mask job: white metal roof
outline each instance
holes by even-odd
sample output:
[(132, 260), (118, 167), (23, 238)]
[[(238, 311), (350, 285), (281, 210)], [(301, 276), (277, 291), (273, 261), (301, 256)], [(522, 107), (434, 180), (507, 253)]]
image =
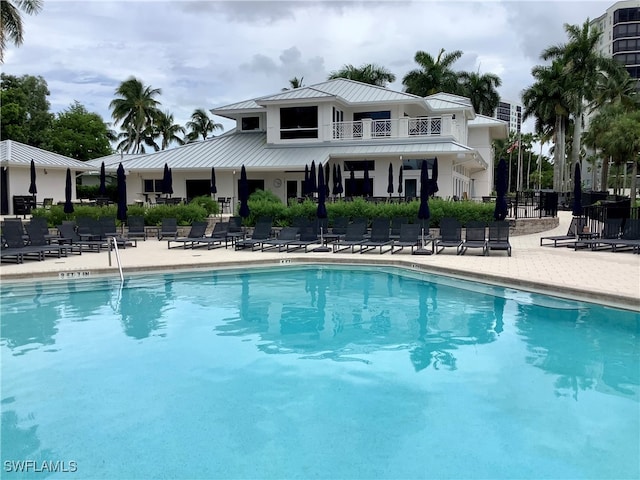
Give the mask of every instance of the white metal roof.
[(70, 168), (76, 171), (83, 171), (92, 170), (94, 167), (88, 163), (79, 161), (71, 158), (12, 140), (4, 140), (0, 142), (0, 165), (11, 167), (29, 167), (32, 159), (37, 168), (63, 169)]
[[(474, 153), (474, 149), (452, 141), (437, 139), (418, 141), (387, 140), (381, 141), (304, 145), (267, 145), (265, 132), (236, 133), (182, 146), (177, 148), (133, 157), (122, 162), (126, 169), (141, 171), (161, 171), (166, 163), (172, 170), (207, 169), (214, 167), (218, 169), (239, 169), (243, 164), (247, 169), (266, 170), (282, 170), (303, 168), (313, 160), (324, 163), (331, 158), (366, 157), (397, 155), (429, 155), (441, 153), (460, 154)], [(102, 159), (96, 159), (98, 166)]]

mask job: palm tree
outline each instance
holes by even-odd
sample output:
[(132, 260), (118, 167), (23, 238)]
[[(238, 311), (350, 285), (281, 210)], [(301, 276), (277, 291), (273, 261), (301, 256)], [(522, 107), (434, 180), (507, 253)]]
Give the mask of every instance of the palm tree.
[(589, 18), (581, 26), (565, 24), (564, 27), (569, 39), (568, 43), (549, 47), (542, 52), (541, 59), (559, 61), (563, 68), (565, 91), (565, 98), (574, 119), (573, 141), (571, 151), (571, 164), (575, 164), (580, 160), (581, 146), (581, 133), (584, 121), (583, 115), (585, 102), (592, 102), (596, 93), (596, 84), (599, 71), (610, 72), (617, 68), (615, 60), (603, 57), (598, 51), (597, 47), (602, 33), (599, 29), (590, 25)]
[(606, 104), (618, 104), (628, 111), (632, 111), (640, 108), (640, 95), (637, 89), (637, 81), (630, 76), (628, 72), (623, 66), (618, 64), (614, 70), (608, 72), (600, 71), (597, 74), (597, 79), (595, 87), (595, 94), (593, 99), (589, 106), (592, 111)]
[(565, 139), (569, 113), (568, 103), (565, 97), (565, 79), (563, 71), (563, 65), (556, 60), (549, 66), (537, 66), (532, 69), (532, 75), (535, 80), (534, 84), (523, 91), (522, 98), (524, 108), (523, 121), (530, 117), (535, 117), (535, 133), (548, 132), (553, 132), (554, 142), (554, 173), (553, 188), (557, 191), (564, 191), (565, 183), (566, 160), (565, 149)]
[(289, 80), (289, 86), (288, 88), (286, 87), (281, 90), (283, 91), (287, 91), (291, 89), (295, 89), (304, 87), (303, 81), (305, 77), (293, 77), (293, 78)]
[(23, 34), (24, 32), (20, 10), (29, 15), (37, 14), (42, 10), (43, 0), (2, 0), (0, 7), (0, 63), (4, 63), (4, 52), (9, 41), (16, 46), (22, 45), (24, 38)]
[(360, 67), (356, 67), (350, 64), (348, 64), (336, 71), (330, 72), (328, 79), (344, 78), (372, 85), (375, 85), (385, 87), (396, 80), (396, 76), (386, 68), (375, 64), (364, 64)]
[(490, 73), (482, 74), (478, 72), (463, 72), (459, 74), (460, 90), (460, 94), (469, 98), (476, 112), (488, 116), (492, 117), (500, 102), (500, 97), (496, 89), (501, 86), (501, 79), (496, 75)]
[(640, 161), (640, 111), (635, 111), (630, 113), (626, 112), (612, 118), (607, 131), (603, 134), (602, 138), (603, 150), (611, 156), (616, 164), (620, 166), (626, 172), (627, 163), (632, 161), (632, 169), (630, 190), (631, 196), (631, 204), (633, 205), (636, 199), (638, 162)]
[(416, 52), (414, 60), (421, 67), (411, 71), (405, 75), (402, 82), (407, 92), (419, 96), (426, 96), (441, 92), (457, 94), (459, 91), (458, 74), (450, 68), (462, 56), (463, 52), (459, 50), (444, 54), (445, 51), (443, 47), (435, 60), (430, 54), (423, 51)]
[(145, 130), (152, 126), (160, 111), (158, 107), (161, 103), (154, 98), (162, 93), (160, 89), (154, 89), (149, 86), (144, 86), (142, 82), (134, 77), (130, 77), (116, 89), (116, 95), (120, 97), (109, 102), (112, 110), (112, 116), (116, 124), (120, 121), (122, 133), (121, 138), (125, 139), (120, 145), (125, 152), (140, 153), (144, 152), (143, 139)]
[(219, 130), (223, 130), (222, 124), (216, 123), (210, 118), (206, 110), (202, 109), (196, 109), (191, 116), (191, 120), (186, 123), (186, 126), (189, 130), (186, 137), (187, 142), (192, 142), (197, 140), (202, 136), (202, 140), (206, 140), (209, 134)]
[(186, 130), (184, 127), (178, 124), (174, 123), (174, 115), (168, 112), (160, 112), (156, 120), (155, 126), (156, 134), (162, 138), (161, 147), (161, 151), (166, 149), (174, 142), (180, 145), (184, 144), (184, 140), (177, 135), (180, 133), (184, 136)]

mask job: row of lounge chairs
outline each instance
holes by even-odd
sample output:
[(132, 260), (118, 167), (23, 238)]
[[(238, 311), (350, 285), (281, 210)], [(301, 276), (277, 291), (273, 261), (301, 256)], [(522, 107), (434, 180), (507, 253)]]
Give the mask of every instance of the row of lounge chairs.
[(606, 218), (601, 227), (594, 231), (588, 230), (586, 218), (582, 217), (574, 217), (569, 227), (566, 235), (544, 236), (540, 238), (540, 245), (558, 247), (563, 246), (572, 247), (576, 250), (580, 249), (622, 251), (629, 251), (640, 255), (640, 219)]
[(210, 235), (206, 235), (207, 224), (203, 222), (194, 222), (186, 236), (166, 239), (168, 249), (180, 244), (183, 249), (207, 246), (208, 249), (232, 245), (235, 250), (269, 251), (288, 252), (300, 250), (307, 252), (312, 248), (317, 251), (361, 253), (373, 252), (394, 254), (409, 248), (412, 253), (440, 253), (449, 247), (455, 248), (457, 254), (462, 255), (472, 248), (479, 248), (482, 255), (489, 255), (492, 250), (505, 250), (511, 256), (511, 245), (509, 241), (509, 224), (505, 222), (492, 222), (489, 226), (481, 222), (469, 222), (466, 228), (466, 238), (462, 237), (462, 226), (457, 220), (450, 218), (441, 220), (439, 236), (433, 237), (418, 224), (404, 223), (400, 225), (397, 236), (390, 227), (390, 221), (385, 218), (373, 219), (370, 231), (364, 221), (354, 221), (344, 227), (327, 228), (326, 221), (297, 221), (295, 226), (283, 227), (276, 236), (270, 219), (258, 220), (250, 236), (245, 236), (239, 225), (232, 222), (217, 222)]
[(49, 256), (61, 257), (73, 253), (82, 255), (83, 251), (92, 251), (99, 252), (110, 248), (110, 240), (115, 237), (118, 247), (137, 246), (136, 240), (121, 236), (116, 232), (115, 219), (90, 220), (82, 219), (77, 223), (73, 221), (65, 221), (57, 227), (57, 233), (51, 233), (44, 217), (34, 217), (24, 224), (20, 218), (7, 218), (2, 223), (1, 257), (2, 261), (9, 261), (17, 263), (23, 263), (25, 259), (43, 260)]

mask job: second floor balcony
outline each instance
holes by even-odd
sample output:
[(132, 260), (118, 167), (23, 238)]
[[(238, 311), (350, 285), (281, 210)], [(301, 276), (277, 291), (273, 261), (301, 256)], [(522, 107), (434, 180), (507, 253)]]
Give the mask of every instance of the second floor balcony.
[(365, 119), (357, 121), (335, 122), (331, 124), (332, 131), (329, 137), (333, 140), (359, 140), (426, 137), (443, 136), (452, 136), (457, 140), (462, 140), (460, 130), (453, 115), (443, 115), (445, 116), (421, 117), (405, 117), (398, 119)]

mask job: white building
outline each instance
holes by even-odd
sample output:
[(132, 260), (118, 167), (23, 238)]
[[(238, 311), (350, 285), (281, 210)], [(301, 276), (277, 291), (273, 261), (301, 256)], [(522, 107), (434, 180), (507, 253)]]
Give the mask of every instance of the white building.
[(521, 132), (523, 109), (522, 103), (501, 99), (494, 115), (497, 119), (507, 122), (509, 126), (509, 131), (519, 133)]
[(598, 48), (603, 56), (612, 57), (624, 65), (632, 78), (640, 79), (640, 0), (628, 0), (617, 2), (611, 5), (603, 15), (591, 21), (591, 26), (598, 26), (603, 33)]
[[(422, 97), (344, 79), (335, 79), (323, 83), (244, 101), (213, 109), (213, 113), (236, 121), (237, 128), (218, 137), (159, 152), (137, 155), (112, 155), (82, 163), (62, 156), (65, 171), (70, 163), (76, 171), (92, 170), (95, 175), (103, 161), (109, 174), (113, 175), (121, 162), (126, 170), (128, 203), (153, 202), (161, 195), (161, 182), (165, 163), (172, 169), (174, 197), (188, 199), (210, 193), (211, 168), (215, 168), (218, 197), (229, 198), (233, 206), (238, 196), (238, 184), (241, 167), (246, 167), (251, 191), (257, 189), (270, 190), (283, 200), (302, 196), (305, 166), (313, 164), (341, 168), (345, 196), (357, 196), (362, 189), (367, 171), (372, 196), (387, 197), (389, 164), (395, 173), (394, 196), (398, 196), (398, 172), (403, 165), (403, 197), (419, 196), (419, 171), (423, 158), (431, 165), (437, 156), (439, 196), (478, 199), (492, 192), (494, 164), (492, 140), (508, 136), (508, 123), (493, 118), (476, 114), (468, 98), (443, 93)], [(1, 162), (9, 166), (10, 190), (7, 195), (23, 195), (28, 193), (29, 155), (19, 162), (3, 148)], [(38, 187), (58, 201), (64, 199), (64, 175), (44, 175), (44, 170), (57, 171), (43, 153), (34, 156), (38, 170)], [(355, 190), (347, 180), (353, 173)]]
[[(345, 180), (353, 173), (357, 185), (361, 187), (366, 167), (373, 196), (387, 197), (389, 163), (397, 175), (400, 165), (404, 166), (403, 195), (409, 197), (419, 196), (419, 166), (424, 158), (431, 163), (437, 156), (439, 169), (439, 196), (477, 198), (489, 195), (493, 187), (493, 165), (492, 140), (508, 136), (508, 124), (496, 119), (476, 114), (468, 98), (442, 93), (425, 98), (345, 79), (337, 79), (212, 109), (212, 113), (237, 121), (235, 129), (217, 137), (165, 151), (122, 158), (114, 156), (89, 161), (97, 169), (103, 160), (112, 173), (121, 161), (126, 170), (129, 201), (152, 201), (158, 196), (165, 163), (172, 169), (174, 197), (190, 198), (209, 193), (211, 168), (215, 166), (218, 196), (230, 198), (233, 205), (238, 195), (237, 185), (242, 164), (247, 170), (251, 189), (270, 190), (284, 200), (301, 196), (305, 166), (327, 164), (332, 173), (334, 164), (339, 165)], [(347, 196), (358, 193), (346, 191)]]

